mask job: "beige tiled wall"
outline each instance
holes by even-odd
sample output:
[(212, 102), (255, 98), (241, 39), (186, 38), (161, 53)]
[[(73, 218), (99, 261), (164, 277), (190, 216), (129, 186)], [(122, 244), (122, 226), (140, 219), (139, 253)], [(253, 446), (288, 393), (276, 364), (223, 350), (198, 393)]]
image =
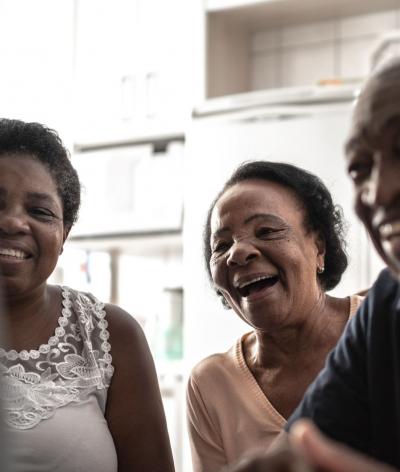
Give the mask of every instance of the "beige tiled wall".
[(320, 80), (337, 78), (345, 80), (362, 78), (368, 73), (370, 66), (370, 53), (381, 36), (388, 31), (400, 29), (400, 9), (359, 16), (350, 17), (338, 20), (284, 27), (266, 31), (261, 31), (254, 34), (251, 41), (251, 88), (255, 90), (267, 88), (317, 84)]

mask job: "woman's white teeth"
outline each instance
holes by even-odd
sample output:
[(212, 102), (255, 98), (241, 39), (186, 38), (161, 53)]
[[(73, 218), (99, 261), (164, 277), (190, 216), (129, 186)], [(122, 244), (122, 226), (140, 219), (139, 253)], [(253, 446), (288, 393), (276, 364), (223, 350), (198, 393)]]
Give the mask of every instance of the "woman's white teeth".
[(270, 279), (275, 277), (277, 276), (272, 275), (270, 276), (261, 276), (255, 277), (255, 278), (238, 285), (238, 288), (242, 289), (243, 288), (251, 284), (259, 281), (264, 280)]
[(259, 292), (265, 289), (274, 285), (278, 280), (278, 275), (264, 275), (262, 276), (258, 276), (241, 283), (237, 285), (237, 289), (240, 295), (245, 298), (252, 294)]
[(20, 250), (0, 248), (0, 255), (18, 258), (19, 259), (25, 259), (29, 256), (24, 252)]

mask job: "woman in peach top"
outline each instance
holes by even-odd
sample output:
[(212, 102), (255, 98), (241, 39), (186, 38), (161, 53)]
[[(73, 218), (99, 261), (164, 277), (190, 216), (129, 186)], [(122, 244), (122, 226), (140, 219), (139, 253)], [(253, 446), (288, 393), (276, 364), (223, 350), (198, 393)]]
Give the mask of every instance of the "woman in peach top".
[(241, 337), (228, 352), (207, 357), (193, 369), (188, 385), (187, 395), (189, 432), (191, 441), (194, 472), (214, 472), (252, 449), (267, 448), (280, 432), (311, 382), (323, 366), (328, 352), (334, 347), (350, 316), (355, 313), (362, 299), (357, 295), (341, 298), (331, 296), (326, 293), (338, 284), (347, 265), (347, 258), (343, 248), (343, 224), (340, 211), (333, 203), (330, 193), (318, 177), (289, 164), (257, 161), (243, 164), (234, 173), (210, 207), (204, 233), (205, 258), (211, 280), (224, 305), (234, 310), (239, 317), (252, 327), (252, 331)]

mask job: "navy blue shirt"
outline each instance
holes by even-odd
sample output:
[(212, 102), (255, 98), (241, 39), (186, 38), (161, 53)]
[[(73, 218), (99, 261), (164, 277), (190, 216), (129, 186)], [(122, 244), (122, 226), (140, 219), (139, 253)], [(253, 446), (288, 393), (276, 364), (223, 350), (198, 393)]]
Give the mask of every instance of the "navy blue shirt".
[(285, 430), (289, 430), (294, 421), (302, 417), (311, 418), (323, 432), (333, 439), (340, 441), (380, 460), (400, 468), (400, 284), (386, 268), (380, 275), (355, 316), (350, 322), (334, 350), (330, 354), (324, 368), (308, 389), (302, 401), (289, 420)]

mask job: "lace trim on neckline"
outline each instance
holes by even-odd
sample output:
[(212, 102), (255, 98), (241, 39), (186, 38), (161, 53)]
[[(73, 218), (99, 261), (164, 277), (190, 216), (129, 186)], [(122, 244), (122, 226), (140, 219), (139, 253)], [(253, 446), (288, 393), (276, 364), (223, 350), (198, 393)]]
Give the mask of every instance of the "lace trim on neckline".
[(40, 355), (49, 353), (52, 348), (57, 345), (61, 337), (65, 335), (65, 328), (68, 324), (71, 316), (71, 308), (72, 303), (70, 300), (70, 292), (67, 286), (61, 286), (62, 294), (62, 308), (61, 315), (58, 319), (58, 326), (55, 330), (54, 335), (51, 336), (46, 344), (41, 344), (37, 350), (33, 349), (29, 350), (22, 350), (19, 352), (14, 349), (7, 351), (0, 347), (0, 359), (5, 357), (9, 360), (13, 361), (19, 359), (23, 360), (34, 359), (38, 359)]
[(4, 412), (4, 420), (10, 427), (23, 430), (32, 428), (42, 421), (53, 417), (55, 411), (66, 405), (85, 401), (90, 395), (94, 395), (103, 414), (106, 406), (107, 393), (114, 371), (112, 364), (111, 347), (109, 341), (108, 324), (106, 317), (105, 305), (93, 296), (64, 287), (59, 287), (63, 290), (61, 312), (54, 335), (49, 338), (47, 344), (43, 344), (36, 350), (18, 352), (14, 350), (4, 353), (0, 362), (0, 379), (5, 386), (1, 390), (1, 401)]

